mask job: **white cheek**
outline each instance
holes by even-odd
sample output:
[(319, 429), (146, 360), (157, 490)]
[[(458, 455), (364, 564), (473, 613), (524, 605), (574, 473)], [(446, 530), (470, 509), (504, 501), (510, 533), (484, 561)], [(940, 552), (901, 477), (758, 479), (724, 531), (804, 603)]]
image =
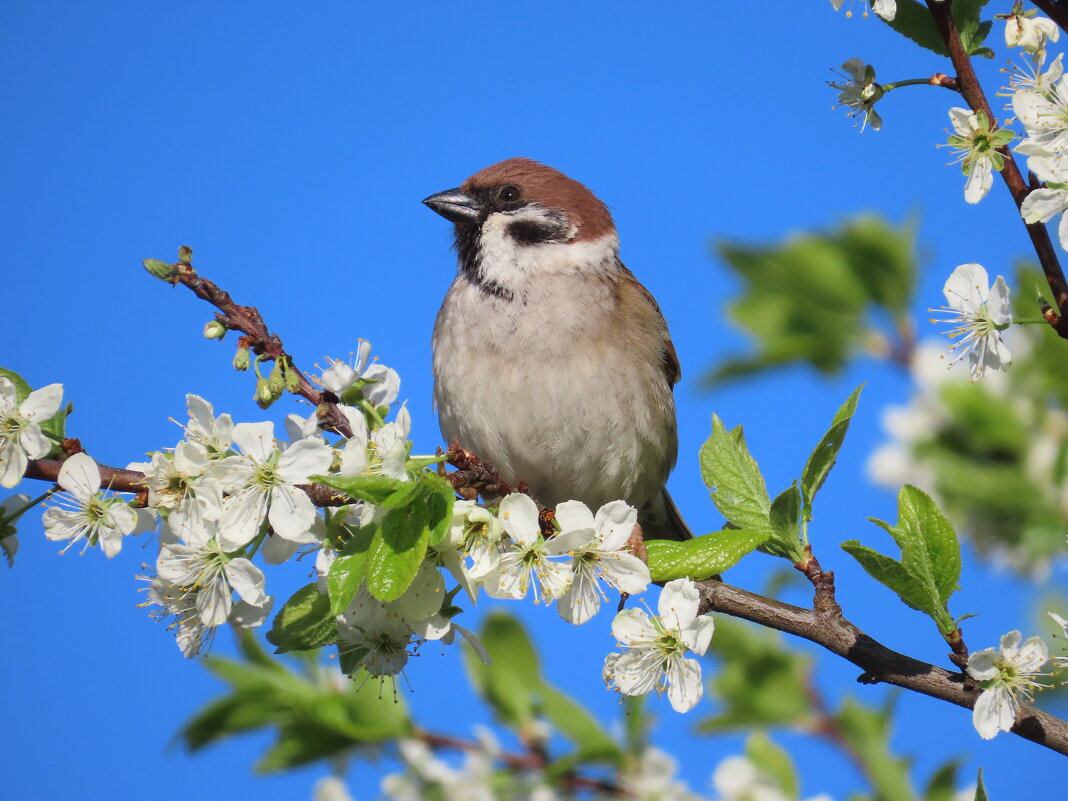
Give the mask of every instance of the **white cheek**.
[[(618, 252), (618, 237), (613, 233), (592, 241), (563, 243), (555, 242), (530, 244), (516, 242), (508, 232), (508, 227), (519, 219), (543, 220), (543, 212), (522, 209), (516, 212), (497, 212), (489, 215), (483, 225), (480, 243), (480, 267), (484, 279), (505, 289), (517, 289), (534, 274), (571, 274), (577, 272), (600, 272), (604, 270), (606, 262), (615, 262)], [(569, 234), (572, 238), (578, 231), (573, 226)]]

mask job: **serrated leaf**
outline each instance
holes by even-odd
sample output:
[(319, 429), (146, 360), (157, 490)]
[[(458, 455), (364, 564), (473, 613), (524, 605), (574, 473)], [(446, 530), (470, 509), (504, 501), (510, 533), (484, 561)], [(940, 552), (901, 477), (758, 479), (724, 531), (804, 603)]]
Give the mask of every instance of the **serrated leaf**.
[(765, 734), (759, 732), (751, 735), (746, 742), (746, 756), (761, 772), (773, 778), (779, 790), (788, 798), (795, 799), (799, 797), (800, 787), (796, 770), (788, 753), (768, 738)]
[(777, 538), (782, 542), (799, 542), (800, 534), (799, 518), (801, 507), (801, 496), (796, 483), (776, 497), (771, 506), (770, 513), (770, 521)]
[(767, 542), (772, 535), (771, 530), (755, 531), (740, 529), (727, 529), (694, 538), (682, 542), (667, 540), (650, 540), (646, 542), (651, 581), (662, 582), (680, 578), (703, 580), (733, 567), (743, 557)]
[(430, 538), (429, 545), (436, 545), (443, 541), (450, 529), (455, 498), (455, 492), (447, 480), (433, 473), (422, 473), (420, 480), (424, 483), (424, 492), (427, 496), (427, 506), (429, 517)]
[(700, 450), (700, 463), (703, 480), (710, 491), (714, 504), (729, 522), (740, 528), (755, 530), (770, 530), (770, 501), (763, 478), (755, 461), (748, 450), (740, 427), (729, 433), (718, 416), (714, 414), (712, 433)]
[(957, 626), (948, 610), (948, 599), (957, 587), (961, 567), (959, 545), (952, 527), (928, 495), (915, 487), (907, 485), (900, 491), (898, 499), (899, 521), (895, 527), (873, 518), (874, 522), (889, 533), (901, 549), (900, 562), (864, 546), (854, 539), (841, 546), (857, 559), (869, 574), (896, 592), (906, 604), (930, 615), (943, 634), (950, 634)]
[(919, 45), (939, 55), (949, 57), (949, 52), (939, 33), (931, 14), (927, 7), (913, 0), (897, 0), (897, 8), (894, 20), (890, 21), (879, 17), (884, 22), (896, 31), (910, 39)]
[(272, 628), (267, 635), (268, 641), (277, 646), (276, 653), (283, 653), (295, 650), (309, 650), (335, 643), (338, 639), (335, 616), (331, 614), (329, 597), (319, 593), (317, 583), (313, 582), (297, 591), (275, 616)]
[(853, 540), (842, 542), (841, 547), (860, 562), (861, 566), (874, 578), (897, 593), (907, 605), (920, 611), (927, 611), (923, 605), (929, 605), (921, 583), (912, 577), (899, 562)]
[(331, 566), (327, 576), (327, 583), (331, 614), (337, 616), (344, 612), (365, 580), (370, 548), (377, 528), (372, 524), (358, 530), (338, 554)]
[(815, 496), (824, 483), (835, 462), (852, 418), (855, 413), (863, 384), (855, 390), (836, 412), (830, 428), (810, 455), (802, 472), (801, 487), (804, 499), (803, 515), (806, 522), (812, 519), (812, 504)]
[(374, 597), (383, 602), (393, 601), (400, 597), (411, 583), (419, 569), (428, 546), (429, 538), (429, 512), (426, 504), (421, 498), (405, 507), (391, 510), (381, 521), (370, 546), (366, 571), (366, 580), (368, 589)]

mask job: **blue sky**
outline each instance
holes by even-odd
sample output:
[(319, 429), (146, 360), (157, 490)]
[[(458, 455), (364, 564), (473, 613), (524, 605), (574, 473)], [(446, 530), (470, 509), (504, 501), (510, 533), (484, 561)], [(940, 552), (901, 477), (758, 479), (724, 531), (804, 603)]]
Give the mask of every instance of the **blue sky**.
[[(941, 663), (944, 650), (932, 626), (854, 568), (836, 544), (854, 536), (878, 542), (866, 515), (894, 518), (894, 497), (865, 483), (863, 461), (880, 440), (879, 409), (908, 395), (901, 375), (865, 359), (832, 381), (798, 368), (707, 394), (696, 379), (715, 360), (746, 345), (722, 314), (738, 286), (710, 252), (713, 238), (765, 242), (874, 209), (896, 222), (918, 214), (925, 272), (915, 310), (939, 304), (941, 283), (956, 264), (974, 260), (1005, 273), (1029, 245), (1001, 186), (978, 208), (963, 204), (963, 178), (942, 149), (953, 94), (929, 87), (901, 90), (883, 101), (884, 130), (861, 134), (834, 104), (830, 68), (855, 55), (875, 63), (884, 81), (949, 71), (942, 59), (907, 45), (877, 20), (834, 14), (827, 2), (776, 4), (682, 4), (658, 12), (641, 3), (271, 3), (93, 4), (45, 1), (0, 4), (0, 97), (6, 112), (0, 132), (0, 229), (6, 302), (0, 320), (3, 363), (37, 386), (60, 380), (76, 409), (69, 428), (99, 461), (120, 465), (177, 442), (186, 392), (197, 392), (240, 420), (282, 419), (284, 403), (264, 415), (251, 402), (252, 382), (229, 368), (232, 349), (200, 337), (210, 310), (187, 292), (150, 280), (140, 268), (143, 256), (171, 259), (180, 243), (194, 247), (197, 267), (243, 302), (258, 307), (302, 367), (349, 353), (361, 336), (403, 377), (418, 451), (430, 452), (440, 441), (431, 406), (429, 337), (433, 318), (453, 272), (449, 226), (418, 202), (498, 159), (521, 154), (547, 162), (589, 185), (614, 211), (626, 263), (657, 296), (669, 320), (685, 376), (677, 391), (682, 447), (671, 490), (695, 530), (714, 530), (720, 522), (700, 481), (695, 458), (714, 411), (731, 425), (740, 423), (773, 488), (789, 484), (844, 396), (860, 381), (868, 381), (857, 422), (817, 510), (812, 539), (836, 574), (847, 615), (883, 643)], [(252, 736), (190, 758), (170, 741), (182, 721), (221, 688), (200, 665), (181, 659), (170, 635), (139, 609), (141, 563), (153, 561), (155, 543), (128, 540), (119, 559), (65, 554), (27, 524), (16, 569), (0, 571), (4, 796), (13, 799), (171, 799), (255, 794), (262, 800), (306, 798), (319, 768), (273, 778), (251, 778), (248, 768), (266, 740)], [(983, 764), (993, 799), (1036, 795), (1061, 758), (1011, 736), (979, 742), (967, 713), (921, 697), (903, 697), (894, 746), (916, 758), (922, 780), (945, 757), (963, 756), (968, 774)], [(548, 674), (606, 718), (618, 715), (617, 699), (601, 689), (599, 661), (611, 646), (607, 616), (581, 629), (567, 629), (550, 609), (518, 609), (544, 650)], [(1030, 634), (1029, 587), (981, 567), (969, 553), (956, 610), (981, 612), (965, 629), (972, 648), (984, 647), (1015, 626)], [(425, 725), (466, 733), (470, 701), (457, 654), (428, 649), (411, 666), (412, 702)], [(684, 777), (705, 790), (710, 765), (739, 748), (738, 739), (696, 739), (665, 702), (658, 704), (665, 744), (685, 759)], [(843, 797), (860, 786), (851, 766), (824, 747), (789, 735), (781, 739), (805, 763), (804, 790)], [(829, 658), (820, 662), (820, 684), (833, 696), (852, 691), (873, 702), (885, 689), (858, 687), (855, 668)], [(755, 556), (728, 577), (756, 589), (774, 564)], [(380, 769), (359, 767), (350, 775), (357, 799), (373, 798)], [(300, 563), (268, 589), (283, 595), (308, 580)], [(1002, 80), (991, 63), (984, 66), (989, 89)]]

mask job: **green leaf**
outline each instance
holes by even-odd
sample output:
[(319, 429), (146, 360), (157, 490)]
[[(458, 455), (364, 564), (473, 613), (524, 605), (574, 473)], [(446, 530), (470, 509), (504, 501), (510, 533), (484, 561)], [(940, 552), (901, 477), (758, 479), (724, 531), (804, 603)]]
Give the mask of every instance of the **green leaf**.
[(358, 530), (350, 541), (346, 543), (332, 564), (327, 576), (327, 583), (331, 614), (335, 616), (342, 614), (348, 606), (365, 579), (366, 575), (369, 552), (377, 527), (372, 524)]
[(951, 8), (953, 19), (963, 46), (967, 55), (978, 55), (980, 50), (989, 50), (982, 47), (992, 26), (992, 21), (980, 22), (980, 13), (989, 0), (955, 0)]
[(585, 762), (599, 761), (613, 763), (618, 763), (622, 758), (622, 754), (618, 746), (590, 712), (553, 686), (543, 682), (540, 691), (540, 709), (553, 726), (577, 748), (575, 756)]
[(464, 649), (465, 665), (473, 687), (484, 698), (504, 724), (520, 730), (535, 719), (535, 697), (542, 683), (538, 655), (520, 624), (508, 615), (501, 613), (491, 613), (484, 621), (480, 631), (480, 637), (492, 660), (492, 665), (484, 665), (470, 646)]
[(770, 521), (778, 540), (784, 543), (791, 542), (798, 542), (800, 537), (799, 517), (801, 506), (801, 496), (796, 483), (776, 497), (771, 506), (770, 513)]
[(734, 731), (773, 726), (804, 727), (809, 724), (812, 714), (807, 687), (812, 659), (786, 647), (778, 634), (745, 622), (716, 615), (716, 635), (712, 638), (711, 648), (721, 663), (713, 673), (709, 688), (721, 708), (715, 715), (699, 722), (699, 730), (706, 732)]
[(429, 545), (436, 545), (443, 541), (451, 527), (453, 508), (456, 496), (455, 492), (447, 480), (431, 472), (424, 472), (419, 479), (423, 483), (429, 517), (430, 536)]
[(344, 736), (323, 728), (312, 722), (300, 721), (279, 727), (279, 735), (276, 741), (256, 764), (253, 769), (254, 773), (263, 774), (283, 771), (329, 757), (351, 748), (353, 744), (352, 740)]
[(950, 634), (957, 626), (948, 610), (948, 599), (957, 588), (961, 567), (959, 543), (952, 527), (931, 498), (916, 487), (907, 485), (900, 491), (898, 500), (899, 520), (897, 527), (872, 518), (874, 522), (890, 534), (901, 549), (901, 562), (878, 553), (852, 539), (841, 546), (857, 559), (869, 574), (896, 592), (906, 604), (931, 616), (943, 634)]
[(654, 582), (662, 582), (680, 578), (703, 580), (722, 572), (735, 565), (743, 557), (768, 541), (772, 534), (770, 530), (756, 531), (740, 529), (726, 529), (719, 532), (697, 537), (683, 542), (664, 540), (650, 540), (645, 543), (648, 554), (648, 561), (651, 577)]
[(974, 801), (988, 801), (988, 796), (984, 785), (982, 773), (982, 766), (978, 770), (976, 793), (975, 794)]
[(835, 462), (856, 408), (863, 385), (857, 387), (836, 413), (830, 428), (810, 455), (802, 472), (801, 485), (804, 501), (803, 514), (806, 521), (812, 520), (812, 504), (815, 496), (824, 483)]
[(216, 699), (201, 709), (185, 723), (179, 733), (184, 745), (191, 751), (195, 751), (234, 734), (268, 726), (275, 718), (276, 710), (269, 705), (264, 703), (260, 693), (236, 693)]
[(276, 653), (283, 653), (294, 650), (309, 650), (335, 643), (338, 638), (335, 616), (331, 613), (329, 596), (319, 593), (317, 583), (313, 582), (297, 591), (275, 616), (272, 628), (267, 635), (268, 641), (277, 646)]
[(894, 20), (888, 21), (880, 17), (883, 21), (899, 33), (907, 37), (919, 45), (940, 55), (948, 57), (949, 53), (940, 35), (930, 12), (926, 6), (912, 0), (897, 0), (897, 10)]
[(311, 480), (317, 483), (332, 487), (352, 498), (366, 501), (375, 505), (390, 508), (399, 508), (407, 505), (423, 490), (419, 481), (405, 481), (378, 474), (346, 477), (326, 475), (310, 476)]
[(914, 801), (916, 797), (910, 781), (908, 760), (893, 757), (889, 742), (889, 730), (893, 696), (884, 709), (874, 709), (847, 697), (834, 717), (836, 725), (863, 765), (880, 801)]
[(383, 602), (393, 601), (400, 597), (415, 577), (427, 549), (430, 535), (429, 526), (430, 515), (426, 503), (420, 499), (407, 506), (391, 510), (382, 520), (374, 536), (368, 557), (366, 572), (367, 587), (373, 596)]
[(800, 786), (795, 767), (788, 753), (773, 742), (764, 733), (758, 732), (751, 735), (746, 742), (746, 756), (761, 772), (773, 778), (777, 786), (788, 798), (795, 799), (799, 798)]
[(714, 414), (712, 433), (700, 450), (700, 463), (703, 480), (711, 492), (712, 499), (717, 508), (731, 524), (739, 528), (755, 530), (770, 530), (770, 501), (763, 478), (755, 461), (749, 452), (740, 427), (729, 433), (718, 416)]

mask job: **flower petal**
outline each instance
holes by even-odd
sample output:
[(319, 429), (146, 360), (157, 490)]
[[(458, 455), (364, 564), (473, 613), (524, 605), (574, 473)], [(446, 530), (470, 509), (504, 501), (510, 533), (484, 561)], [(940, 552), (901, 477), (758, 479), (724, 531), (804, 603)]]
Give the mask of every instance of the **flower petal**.
[(86, 452), (78, 452), (66, 460), (61, 467), (58, 476), (58, 482), (62, 488), (70, 492), (81, 501), (86, 501), (99, 490), (101, 481), (99, 469), (95, 461)]
[(503, 499), (500, 504), (498, 517), (503, 527), (512, 540), (525, 547), (533, 546), (540, 535), (538, 510), (533, 500), (524, 494), (520, 493), (512, 493)]

